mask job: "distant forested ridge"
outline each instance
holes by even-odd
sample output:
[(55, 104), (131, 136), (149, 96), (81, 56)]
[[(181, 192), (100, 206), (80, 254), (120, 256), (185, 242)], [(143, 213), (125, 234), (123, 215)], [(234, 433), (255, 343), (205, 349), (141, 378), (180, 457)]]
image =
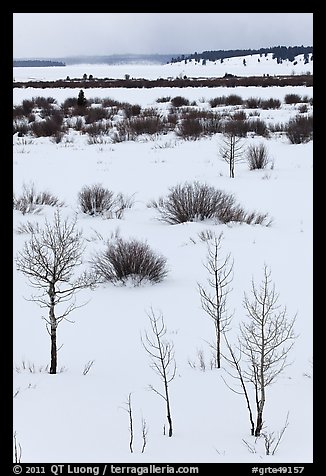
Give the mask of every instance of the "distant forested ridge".
[(309, 57), (308, 55), (313, 53), (313, 46), (295, 46), (291, 47), (281, 46), (276, 46), (274, 47), (255, 49), (219, 50), (209, 51), (204, 51), (201, 53), (195, 53), (188, 55), (182, 55), (171, 59), (171, 63), (186, 61), (193, 61), (198, 62), (204, 60), (215, 61), (220, 60), (222, 61), (227, 58), (259, 54), (261, 56), (267, 56), (267, 54), (272, 53), (274, 58), (280, 63), (284, 60), (294, 61), (297, 55), (303, 54), (304, 56), (305, 63), (309, 62)]
[(61, 66), (65, 66), (67, 65), (63, 62), (59, 61), (45, 60), (13, 60), (13, 67), (44, 67)]

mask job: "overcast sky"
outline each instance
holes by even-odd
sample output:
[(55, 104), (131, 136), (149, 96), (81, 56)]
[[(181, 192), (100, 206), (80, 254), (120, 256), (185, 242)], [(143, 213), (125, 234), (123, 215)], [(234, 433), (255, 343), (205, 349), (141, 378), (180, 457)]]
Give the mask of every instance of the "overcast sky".
[(206, 50), (259, 48), (279, 45), (292, 46), (300, 45), (309, 46), (313, 45), (313, 13), (308, 13), (13, 13), (13, 58), (60, 57), (78, 55), (143, 54), (168, 53), (192, 53)]

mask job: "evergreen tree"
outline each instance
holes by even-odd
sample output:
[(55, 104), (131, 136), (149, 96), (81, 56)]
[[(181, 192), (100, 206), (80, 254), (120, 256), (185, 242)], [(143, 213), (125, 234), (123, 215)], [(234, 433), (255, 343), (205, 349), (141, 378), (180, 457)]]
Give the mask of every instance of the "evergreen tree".
[(84, 94), (83, 90), (80, 90), (77, 101), (77, 105), (82, 107), (86, 106), (87, 102), (87, 101)]

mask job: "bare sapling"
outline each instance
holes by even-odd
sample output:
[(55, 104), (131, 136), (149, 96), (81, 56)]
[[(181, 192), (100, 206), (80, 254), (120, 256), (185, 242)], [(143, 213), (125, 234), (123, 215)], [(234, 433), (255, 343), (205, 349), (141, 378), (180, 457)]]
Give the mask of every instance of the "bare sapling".
[(176, 375), (176, 364), (174, 356), (174, 346), (172, 342), (168, 341), (164, 338), (167, 332), (162, 313), (156, 316), (152, 308), (147, 314), (149, 318), (151, 330), (149, 333), (145, 331), (145, 335), (142, 339), (142, 343), (151, 360), (151, 367), (160, 378), (163, 383), (163, 391), (161, 392), (151, 385), (150, 384), (150, 389), (158, 395), (165, 401), (168, 426), (168, 436), (171, 437), (173, 433), (173, 428), (171, 412), (169, 389), (169, 385)]
[[(93, 287), (96, 283), (97, 277), (93, 274), (84, 272), (76, 276), (75, 271), (82, 263), (84, 248), (82, 233), (76, 230), (76, 219), (71, 221), (61, 219), (59, 209), (54, 215), (53, 224), (46, 220), (43, 229), (31, 233), (30, 240), (26, 242), (22, 251), (18, 253), (16, 260), (17, 269), (27, 277), (32, 287), (38, 290), (39, 294), (32, 296), (30, 300), (37, 303), (43, 308), (48, 308), (48, 317), (43, 317), (46, 322), (46, 327), (51, 339), (51, 355), (50, 374), (57, 374), (57, 327), (64, 320), (71, 322), (68, 318), (71, 312), (80, 307), (76, 305), (76, 293), (82, 289)], [(58, 306), (64, 304), (64, 308), (60, 314), (56, 313)], [(66, 306), (67, 301), (72, 301)]]
[(229, 174), (230, 178), (235, 178), (235, 163), (241, 162), (245, 160), (244, 157), (244, 145), (241, 138), (236, 135), (233, 131), (231, 131), (224, 134), (224, 136), (222, 140), (222, 144), (219, 149), (219, 153), (222, 158), (228, 163), (229, 167)]
[(228, 311), (227, 304), (227, 297), (231, 290), (230, 285), (232, 280), (233, 268), (233, 260), (232, 262), (230, 253), (222, 260), (220, 250), (221, 247), (222, 233), (217, 237), (215, 236), (211, 242), (208, 242), (208, 252), (206, 262), (204, 266), (208, 272), (208, 290), (203, 286), (198, 284), (202, 307), (205, 312), (208, 316), (213, 321), (215, 334), (215, 342), (213, 346), (215, 355), (215, 368), (221, 368), (221, 349), (222, 333), (226, 332), (232, 316)]
[(126, 403), (126, 407), (128, 408), (124, 409), (127, 411), (129, 418), (129, 432), (130, 436), (129, 441), (129, 448), (131, 453), (133, 453), (133, 440), (134, 438), (133, 421), (132, 407), (131, 400), (131, 393), (129, 393), (128, 398)]
[(273, 384), (288, 365), (288, 355), (294, 344), (296, 336), (293, 329), (296, 317), (288, 318), (286, 307), (282, 307), (278, 304), (279, 296), (271, 279), (271, 272), (265, 264), (263, 279), (259, 287), (252, 280), (252, 295), (251, 300), (245, 293), (243, 303), (246, 310), (248, 320), (243, 322), (240, 326), (240, 335), (236, 350), (226, 341), (229, 352), (227, 359), (235, 372), (231, 376), (237, 379), (240, 384), (241, 392), (245, 397), (249, 415), (252, 435), (256, 437), (261, 436), (264, 422), (263, 416), (266, 403), (268, 387)]

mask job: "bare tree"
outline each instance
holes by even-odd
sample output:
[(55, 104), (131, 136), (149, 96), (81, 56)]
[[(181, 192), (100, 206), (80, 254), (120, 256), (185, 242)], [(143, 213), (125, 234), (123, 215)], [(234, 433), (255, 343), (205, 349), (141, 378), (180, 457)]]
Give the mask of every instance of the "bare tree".
[[(293, 329), (296, 316), (288, 320), (286, 307), (281, 307), (278, 303), (279, 295), (275, 290), (275, 286), (271, 280), (271, 272), (265, 264), (263, 281), (258, 288), (252, 280), (252, 301), (245, 293), (244, 304), (250, 322), (243, 322), (240, 327), (240, 335), (238, 345), (238, 356), (227, 341), (227, 345), (231, 356), (228, 360), (236, 372), (234, 376), (239, 380), (247, 405), (250, 417), (251, 427), (251, 434), (257, 437), (261, 436), (263, 425), (263, 414), (266, 401), (266, 390), (277, 378), (289, 364), (287, 359), (288, 355), (294, 344), (295, 335)], [(256, 413), (255, 423), (253, 418), (252, 403), (249, 398), (250, 391), (248, 387), (252, 389)], [(246, 362), (241, 366), (242, 357)]]
[[(51, 338), (51, 357), (50, 374), (57, 374), (57, 327), (64, 319), (69, 321), (68, 315), (77, 308), (75, 296), (76, 292), (84, 288), (91, 287), (96, 283), (96, 276), (85, 272), (75, 277), (75, 269), (82, 264), (82, 257), (84, 250), (83, 240), (81, 232), (76, 230), (76, 219), (70, 221), (61, 219), (59, 209), (54, 213), (54, 221), (50, 224), (46, 219), (44, 228), (38, 232), (32, 232), (30, 240), (26, 242), (22, 251), (18, 253), (16, 260), (17, 269), (27, 276), (32, 286), (39, 290), (39, 294), (32, 296), (31, 300), (38, 303), (43, 308), (49, 308), (48, 317), (44, 318), (46, 322), (46, 327)], [(61, 314), (56, 315), (57, 306), (71, 300), (73, 301), (65, 307)]]
[(202, 285), (198, 284), (199, 291), (201, 299), (202, 307), (208, 316), (213, 320), (215, 333), (215, 343), (213, 347), (215, 351), (215, 368), (221, 368), (221, 339), (222, 333), (226, 331), (232, 316), (228, 313), (227, 304), (227, 296), (231, 290), (229, 286), (232, 280), (233, 264), (233, 260), (231, 263), (231, 255), (229, 254), (222, 260), (220, 256), (222, 233), (217, 237), (215, 236), (213, 242), (208, 244), (208, 251), (206, 264), (204, 265), (209, 274), (208, 283), (210, 289), (208, 292)]
[(223, 134), (224, 136), (222, 140), (222, 144), (219, 149), (220, 156), (229, 164), (229, 173), (231, 178), (235, 177), (234, 173), (235, 163), (240, 162), (244, 160), (243, 156), (244, 152), (244, 145), (241, 140), (241, 138), (236, 135), (234, 131), (231, 130)]
[(176, 372), (176, 364), (174, 356), (174, 344), (164, 339), (167, 331), (162, 314), (156, 316), (152, 308), (147, 314), (150, 320), (151, 330), (151, 336), (145, 330), (145, 339), (142, 338), (142, 343), (146, 351), (149, 355), (151, 359), (151, 367), (159, 376), (163, 383), (164, 387), (164, 391), (161, 393), (150, 384), (150, 389), (159, 395), (166, 403), (167, 418), (169, 426), (169, 437), (173, 435), (173, 430), (171, 413), (169, 391), (169, 383), (174, 379)]

